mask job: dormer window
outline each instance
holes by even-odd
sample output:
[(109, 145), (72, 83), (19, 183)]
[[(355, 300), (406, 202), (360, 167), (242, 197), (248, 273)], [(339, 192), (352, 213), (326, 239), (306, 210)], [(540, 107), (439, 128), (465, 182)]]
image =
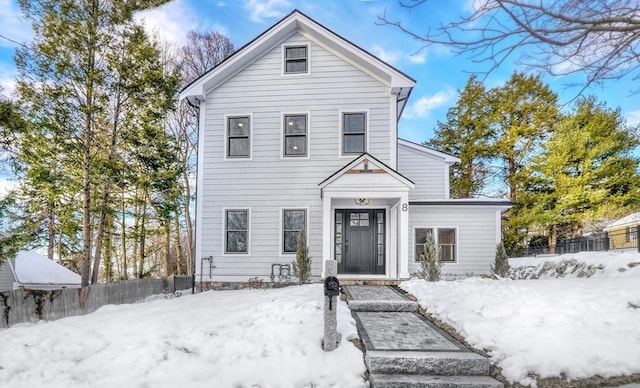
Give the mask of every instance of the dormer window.
[(284, 70), (285, 74), (293, 74), (308, 73), (308, 46), (288, 46), (283, 50), (285, 50), (284, 57)]

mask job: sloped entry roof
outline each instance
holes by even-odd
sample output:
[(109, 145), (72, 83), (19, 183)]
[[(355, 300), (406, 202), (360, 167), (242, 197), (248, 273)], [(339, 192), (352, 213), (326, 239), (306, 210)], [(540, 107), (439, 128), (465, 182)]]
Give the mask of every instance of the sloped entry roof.
[(81, 284), (81, 277), (63, 266), (38, 253), (25, 251), (20, 251), (11, 262), (13, 269), (15, 281), (21, 285), (29, 288), (29, 286), (42, 286), (79, 287)]
[(372, 155), (365, 152), (328, 177), (318, 184), (321, 189), (329, 185), (337, 180), (342, 176), (349, 173), (385, 173), (391, 176), (401, 183), (411, 188), (414, 188), (414, 182), (404, 176)]

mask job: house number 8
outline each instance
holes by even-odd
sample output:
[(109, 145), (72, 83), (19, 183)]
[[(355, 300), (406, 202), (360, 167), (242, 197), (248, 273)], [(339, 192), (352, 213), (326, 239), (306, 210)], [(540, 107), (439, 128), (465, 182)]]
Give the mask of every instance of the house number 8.
[(408, 205), (407, 203), (403, 203), (402, 206), (402, 211), (407, 211), (408, 209)]

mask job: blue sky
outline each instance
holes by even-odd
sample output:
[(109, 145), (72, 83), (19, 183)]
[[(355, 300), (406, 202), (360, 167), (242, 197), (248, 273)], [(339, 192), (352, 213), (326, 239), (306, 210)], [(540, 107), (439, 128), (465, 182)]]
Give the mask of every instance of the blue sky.
[[(447, 109), (456, 102), (458, 90), (464, 87), (470, 72), (486, 71), (488, 64), (475, 64), (463, 56), (454, 56), (447, 47), (430, 47), (420, 51), (422, 44), (390, 26), (376, 25), (379, 16), (386, 12), (390, 19), (402, 20), (407, 26), (417, 31), (425, 31), (428, 26), (436, 26), (441, 22), (454, 20), (471, 12), (473, 0), (451, 0), (427, 1), (423, 6), (411, 10), (399, 6), (396, 0), (174, 0), (167, 4), (137, 16), (151, 29), (157, 30), (161, 38), (179, 45), (184, 41), (187, 32), (191, 30), (204, 31), (217, 30), (228, 35), (237, 49), (268, 28), (292, 10), (296, 8), (343, 37), (393, 65), (418, 81), (400, 124), (400, 136), (409, 140), (420, 142), (430, 139), (438, 121), (445, 121)], [(619, 107), (630, 125), (640, 124), (640, 97), (629, 95), (633, 87), (631, 77), (622, 80), (608, 82), (603, 87), (593, 86), (586, 92), (596, 96), (610, 107)], [(16, 0), (0, 0), (0, 34), (20, 42), (28, 42), (32, 35), (30, 25), (22, 19)], [(14, 84), (15, 68), (12, 61), (15, 44), (0, 38), (0, 84), (5, 88), (4, 95), (10, 94)], [(566, 83), (582, 81), (579, 77), (542, 77), (559, 96), (561, 104), (571, 101), (579, 89), (566, 87)], [(527, 71), (514, 65), (515, 57), (484, 80), (486, 86), (493, 87), (506, 81), (515, 69)]]

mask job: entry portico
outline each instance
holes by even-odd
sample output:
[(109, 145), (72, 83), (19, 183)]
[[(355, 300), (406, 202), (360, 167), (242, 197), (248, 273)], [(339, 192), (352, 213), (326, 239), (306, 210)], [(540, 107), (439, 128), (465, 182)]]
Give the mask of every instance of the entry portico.
[[(323, 202), (323, 245), (322, 252), (324, 260), (332, 259), (338, 261), (338, 277), (353, 279), (409, 279), (408, 253), (409, 211), (409, 190), (415, 187), (413, 182), (373, 156), (367, 153), (363, 153), (345, 166), (318, 184)], [(325, 275), (324, 263), (321, 276)]]

